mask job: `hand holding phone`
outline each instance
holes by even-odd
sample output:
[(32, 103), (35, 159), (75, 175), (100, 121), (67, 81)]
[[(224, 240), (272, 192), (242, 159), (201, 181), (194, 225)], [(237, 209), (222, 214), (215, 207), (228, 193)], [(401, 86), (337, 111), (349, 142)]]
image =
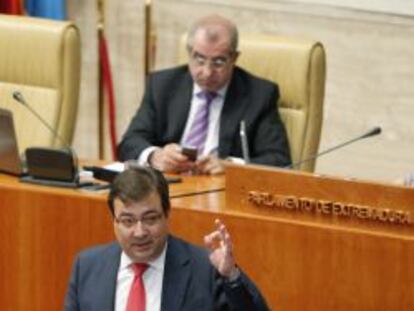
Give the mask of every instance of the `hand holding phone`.
[(181, 153), (186, 156), (187, 156), (188, 160), (194, 162), (197, 160), (197, 156), (198, 152), (196, 148), (186, 147), (182, 147)]

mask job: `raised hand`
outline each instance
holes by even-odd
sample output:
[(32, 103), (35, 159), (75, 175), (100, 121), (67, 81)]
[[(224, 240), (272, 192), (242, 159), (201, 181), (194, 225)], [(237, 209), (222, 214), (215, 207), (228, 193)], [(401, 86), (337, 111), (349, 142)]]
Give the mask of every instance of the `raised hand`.
[(235, 263), (235, 260), (233, 254), (233, 247), (230, 235), (227, 229), (223, 223), (217, 218), (215, 221), (216, 230), (212, 232), (204, 237), (204, 242), (206, 246), (210, 251), (210, 255), (209, 257), (212, 264), (222, 276), (231, 279), (239, 273)]

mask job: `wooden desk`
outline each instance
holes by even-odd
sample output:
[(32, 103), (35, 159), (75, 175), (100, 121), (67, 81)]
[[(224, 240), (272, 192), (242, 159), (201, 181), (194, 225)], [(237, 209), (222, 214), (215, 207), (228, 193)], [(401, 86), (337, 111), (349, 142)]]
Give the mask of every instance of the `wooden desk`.
[(232, 210), (231, 206), (225, 208), (226, 197), (225, 192), (205, 195), (173, 199), (174, 213), (170, 223), (174, 233), (198, 244), (202, 244), (202, 236), (211, 229), (214, 220), (217, 216), (224, 221), (230, 230), (235, 247), (235, 253), (238, 263), (242, 267), (261, 289), (268, 302), (275, 310), (306, 311), (326, 310), (347, 311), (414, 310), (414, 268), (412, 268), (414, 257), (414, 236), (408, 239), (397, 235), (373, 234), (367, 231), (329, 226), (318, 226), (310, 222), (290, 220), (276, 217), (264, 216)]
[[(80, 190), (47, 187), (21, 183), (16, 178), (0, 174), (0, 206), (1, 210), (0, 225), (1, 246), (0, 261), (0, 310), (13, 311), (27, 310), (34, 311), (47, 311), (61, 310), (64, 296), (70, 271), (75, 255), (82, 249), (96, 244), (105, 243), (114, 239), (111, 218), (106, 202), (106, 193), (93, 193)], [(223, 177), (199, 177), (185, 176), (182, 183), (170, 185), (170, 196), (186, 196), (199, 192), (216, 191), (223, 188), (224, 182)]]
[[(365, 311), (414, 310), (414, 238), (411, 226), (394, 229), (393, 225), (376, 224), (372, 226), (350, 220), (332, 220), (321, 215), (314, 217), (303, 213), (295, 215), (284, 211), (271, 212), (263, 210), (250, 211), (247, 207), (239, 208), (247, 202), (227, 199), (224, 192), (214, 192), (217, 185), (223, 186), (223, 180), (217, 179), (185, 177), (184, 184), (171, 185), (172, 209), (170, 224), (172, 233), (200, 245), (204, 235), (212, 230), (214, 219), (218, 217), (224, 220), (231, 232), (235, 247), (235, 253), (239, 264), (252, 277), (274, 309), (294, 311), (305, 310)], [(62, 309), (62, 303), (74, 255), (82, 248), (112, 240), (112, 226), (104, 195), (21, 184), (12, 178), (0, 176), (0, 204), (1, 208), (0, 231), (2, 239), (0, 259), (0, 271), (2, 278), (0, 289), (0, 300), (4, 311), (26, 310), (37, 311)], [(339, 180), (334, 184), (325, 180), (319, 185), (308, 182), (312, 177), (299, 177), (292, 187), (301, 190), (314, 190), (319, 194), (352, 197), (354, 191), (364, 201), (369, 195), (370, 201), (382, 196), (386, 205), (392, 203), (391, 193), (405, 197), (405, 202), (413, 202), (410, 190), (363, 183), (353, 191), (344, 191), (346, 182)], [(265, 188), (273, 183), (256, 175), (254, 179), (240, 175), (239, 181), (246, 181), (244, 187)], [(282, 188), (287, 191), (288, 177), (277, 176)], [(205, 193), (195, 196), (194, 189)], [(270, 174), (270, 180), (276, 179)]]
[[(170, 189), (170, 197), (178, 197), (210, 192), (223, 191), (225, 184), (225, 180), (223, 176), (181, 176), (182, 182), (170, 184), (169, 191)], [(74, 189), (40, 186), (32, 184), (20, 182), (18, 178), (8, 175), (0, 173), (0, 185), (1, 189), (5, 189), (25, 191), (48, 193), (58, 194), (66, 196), (71, 196), (92, 197), (106, 199), (106, 191), (92, 192), (79, 189)]]
[[(240, 168), (227, 176), (226, 192), (172, 199), (175, 213), (171, 220), (174, 233), (200, 244), (202, 235), (210, 230), (214, 218), (220, 217), (229, 227), (235, 247), (235, 255), (240, 266), (252, 277), (274, 309), (294, 311), (304, 310), (311, 311), (329, 310), (342, 311), (365, 311), (414, 310), (414, 228), (413, 224), (414, 200), (414, 189), (401, 187), (282, 171), (278, 172), (260, 168), (252, 170)], [(368, 219), (367, 214), (370, 207), (388, 211), (399, 210), (410, 214), (411, 223), (400, 223), (395, 219)], [(337, 216), (329, 210), (329, 199), (338, 205), (351, 206), (357, 211), (349, 216)], [(311, 199), (320, 203), (319, 211), (295, 206), (302, 198), (304, 203)], [(262, 195), (257, 207), (248, 202), (251, 190)], [(278, 194), (290, 202), (282, 207), (274, 204)]]

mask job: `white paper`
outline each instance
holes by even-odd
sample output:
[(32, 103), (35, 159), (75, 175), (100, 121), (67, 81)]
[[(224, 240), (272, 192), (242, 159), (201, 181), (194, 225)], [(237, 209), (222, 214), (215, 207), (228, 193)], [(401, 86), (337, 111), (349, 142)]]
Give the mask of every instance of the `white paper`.
[(124, 163), (122, 162), (114, 162), (110, 164), (109, 164), (103, 167), (106, 169), (118, 172), (123, 172), (125, 168)]

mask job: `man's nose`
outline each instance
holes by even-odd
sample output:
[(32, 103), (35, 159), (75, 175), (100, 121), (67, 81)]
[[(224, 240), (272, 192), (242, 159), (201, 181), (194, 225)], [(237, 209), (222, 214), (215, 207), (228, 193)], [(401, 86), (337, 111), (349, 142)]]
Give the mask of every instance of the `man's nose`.
[(203, 68), (201, 68), (203, 77), (210, 77), (212, 74), (212, 70), (210, 65), (211, 64), (207, 62), (208, 63), (204, 64), (205, 65), (201, 67)]
[(143, 225), (141, 221), (137, 221), (137, 222), (133, 228), (133, 234), (136, 238), (137, 237), (145, 236), (148, 232), (147, 228)]

